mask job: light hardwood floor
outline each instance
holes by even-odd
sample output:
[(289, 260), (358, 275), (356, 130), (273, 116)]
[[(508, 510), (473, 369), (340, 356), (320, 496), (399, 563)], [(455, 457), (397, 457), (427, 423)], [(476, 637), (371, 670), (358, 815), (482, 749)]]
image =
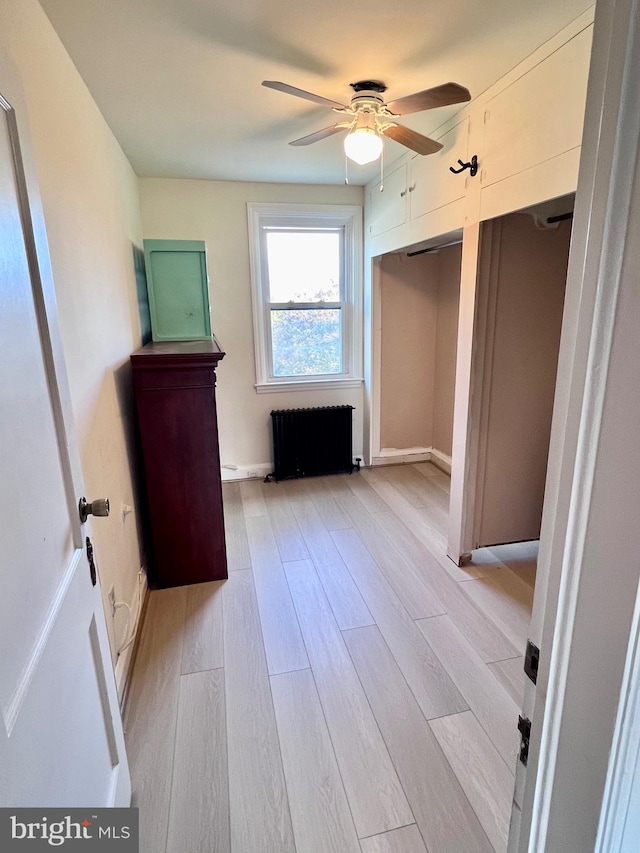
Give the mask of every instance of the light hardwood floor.
[(136, 660), (125, 721), (135, 805), (140, 807), (141, 853), (505, 853), (518, 746), (517, 717), (524, 681), (522, 665), (535, 578), (536, 544), (530, 543), (480, 549), (469, 566), (459, 569), (444, 554), (448, 477), (429, 463), (364, 470), (357, 474), (265, 484), (257, 480), (223, 485), (230, 578), (226, 581), (152, 592)]

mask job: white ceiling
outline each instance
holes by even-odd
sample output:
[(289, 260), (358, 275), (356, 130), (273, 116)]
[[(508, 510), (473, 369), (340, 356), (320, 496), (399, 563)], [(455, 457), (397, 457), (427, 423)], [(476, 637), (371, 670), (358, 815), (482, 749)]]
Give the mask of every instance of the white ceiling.
[[(341, 134), (307, 147), (292, 148), (287, 142), (335, 123), (335, 114), (328, 109), (261, 86), (262, 79), (278, 80), (347, 104), (352, 92), (348, 84), (363, 79), (382, 80), (388, 85), (387, 100), (453, 80), (469, 88), (473, 98), (592, 4), (587, 0), (305, 0), (39, 0), (138, 175), (159, 177), (338, 184), (345, 181)], [(432, 133), (456, 108), (443, 108), (407, 117), (402, 122), (425, 134)], [(350, 183), (366, 184), (377, 168), (349, 166)], [(389, 163), (406, 149), (390, 140), (385, 142), (385, 158)]]

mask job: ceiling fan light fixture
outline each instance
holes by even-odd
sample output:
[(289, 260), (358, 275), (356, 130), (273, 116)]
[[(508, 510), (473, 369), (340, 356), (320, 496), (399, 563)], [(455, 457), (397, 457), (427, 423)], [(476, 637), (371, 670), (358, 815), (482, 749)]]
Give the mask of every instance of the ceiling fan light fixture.
[(347, 135), (344, 141), (344, 148), (346, 156), (351, 160), (359, 165), (365, 165), (373, 162), (379, 158), (382, 152), (383, 146), (383, 140), (373, 128), (369, 127), (356, 127)]

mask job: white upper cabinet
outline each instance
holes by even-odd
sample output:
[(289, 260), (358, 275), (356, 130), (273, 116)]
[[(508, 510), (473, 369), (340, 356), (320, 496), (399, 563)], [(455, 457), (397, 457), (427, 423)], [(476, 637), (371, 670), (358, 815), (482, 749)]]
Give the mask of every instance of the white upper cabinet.
[(485, 117), (485, 139), (482, 166), (482, 185), (486, 187), (547, 161), (581, 145), (591, 44), (591, 29), (585, 29), (487, 102)]
[(408, 204), (407, 167), (406, 163), (384, 177), (384, 184), (377, 183), (369, 190), (368, 235), (374, 237), (401, 225), (406, 221)]
[(436, 154), (414, 157), (410, 163), (410, 180), (408, 190), (410, 201), (410, 218), (414, 219), (459, 199), (464, 196), (468, 171), (457, 175), (450, 171), (449, 166), (458, 167), (458, 158), (466, 163), (469, 159), (469, 119), (467, 118), (439, 138), (444, 147)]
[[(385, 192), (379, 193), (379, 184), (370, 187), (366, 200), (366, 250), (372, 256), (431, 240), (439, 235), (576, 191), (591, 48), (593, 12), (592, 8), (541, 46), (487, 90), (466, 105), (440, 129), (430, 135), (444, 144), (438, 154), (411, 157), (408, 151), (403, 157), (401, 165), (385, 178)], [(471, 178), (469, 171), (456, 175), (449, 170), (459, 161), (468, 162), (474, 154), (478, 157), (479, 173)]]

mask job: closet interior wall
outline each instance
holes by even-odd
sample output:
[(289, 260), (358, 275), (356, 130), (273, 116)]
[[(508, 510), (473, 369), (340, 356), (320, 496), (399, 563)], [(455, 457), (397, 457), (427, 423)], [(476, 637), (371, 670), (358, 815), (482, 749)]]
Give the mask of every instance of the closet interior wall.
[(382, 455), (398, 450), (427, 451), (432, 448), (448, 458), (451, 454), (461, 254), (461, 245), (455, 245), (432, 252), (410, 256), (401, 252), (384, 255), (381, 259), (379, 276), (381, 301), (381, 400), (380, 415)]
[(486, 309), (484, 328), (477, 328), (476, 338), (483, 342), (484, 362), (478, 365), (481, 393), (479, 472), (476, 503), (475, 547), (539, 538), (546, 475), (571, 231), (571, 221), (564, 221), (551, 228), (541, 227), (530, 214), (514, 213), (495, 220), (483, 226), (481, 253), (490, 259), (478, 283), (479, 293), (484, 294)]

